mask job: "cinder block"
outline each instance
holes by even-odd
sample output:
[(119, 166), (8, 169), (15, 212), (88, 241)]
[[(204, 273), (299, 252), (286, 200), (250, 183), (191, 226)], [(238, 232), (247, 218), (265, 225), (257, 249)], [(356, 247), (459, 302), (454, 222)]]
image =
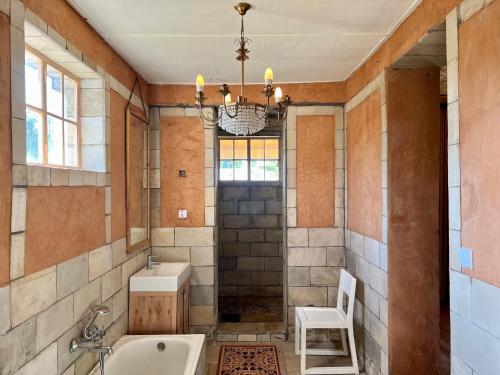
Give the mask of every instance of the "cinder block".
[(224, 228), (247, 228), (251, 227), (251, 216), (249, 215), (225, 215), (223, 216), (224, 224)]
[(237, 260), (237, 270), (252, 271), (263, 271), (265, 268), (264, 257), (238, 257)]
[(310, 274), (310, 268), (308, 267), (288, 267), (288, 285), (291, 286), (309, 286), (311, 285)]
[(238, 242), (264, 242), (265, 240), (264, 230), (262, 229), (240, 229), (242, 230), (238, 230)]
[(253, 223), (253, 227), (256, 228), (275, 228), (279, 227), (279, 216), (277, 215), (255, 215), (253, 216), (252, 217)]
[(238, 187), (228, 186), (226, 187), (221, 187), (218, 189), (222, 190), (222, 199), (225, 200), (246, 200), (250, 199), (250, 188), (248, 187)]
[(278, 198), (277, 193), (277, 189), (279, 188), (272, 186), (263, 186), (261, 187), (255, 187), (251, 188), (251, 199), (254, 200), (274, 200)]
[(251, 215), (260, 214), (265, 214), (264, 201), (240, 201), (238, 204), (239, 213), (242, 214), (253, 214)]
[(343, 231), (339, 228), (309, 228), (309, 246), (344, 246), (343, 235)]
[(321, 247), (313, 248), (314, 247), (309, 248), (305, 247), (306, 248), (288, 248), (288, 266), (326, 266), (326, 248), (319, 248)]
[(289, 287), (289, 301), (288, 299), (289, 306), (303, 306), (308, 305), (323, 306), (327, 305), (327, 287)]

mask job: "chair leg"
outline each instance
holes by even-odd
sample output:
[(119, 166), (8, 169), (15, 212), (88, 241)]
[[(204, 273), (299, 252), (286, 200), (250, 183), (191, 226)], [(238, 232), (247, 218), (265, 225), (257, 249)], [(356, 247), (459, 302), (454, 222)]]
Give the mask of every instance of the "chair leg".
[(298, 355), (300, 354), (300, 339), (301, 327), (300, 320), (298, 316), (298, 314), (296, 314), (295, 319), (295, 354)]
[(359, 370), (358, 363), (356, 348), (354, 337), (353, 329), (352, 324), (348, 329), (349, 343), (350, 351), (353, 364), (354, 374), (359, 374)]
[(346, 332), (344, 328), (342, 328), (340, 329), (341, 335), (341, 340), (343, 355), (346, 356), (348, 355), (348, 349), (346, 337)]
[(300, 334), (300, 339), (301, 343), (300, 350), (300, 361), (301, 375), (305, 375), (306, 367), (306, 329), (303, 324), (301, 327)]

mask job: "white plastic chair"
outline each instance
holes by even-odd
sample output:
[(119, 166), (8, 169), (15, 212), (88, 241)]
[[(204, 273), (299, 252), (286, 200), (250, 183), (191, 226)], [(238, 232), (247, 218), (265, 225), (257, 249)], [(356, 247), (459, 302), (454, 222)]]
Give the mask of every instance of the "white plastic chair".
[[(301, 375), (312, 374), (359, 374), (359, 370), (355, 345), (353, 327), (353, 315), (355, 295), (356, 280), (350, 273), (345, 270), (341, 270), (340, 280), (336, 308), (324, 307), (296, 307), (295, 312), (295, 353), (300, 356), (300, 363)], [(341, 332), (342, 350), (322, 349), (306, 349), (306, 345), (307, 329), (340, 329)], [(353, 366), (322, 367), (313, 367), (306, 370), (306, 355), (326, 355), (347, 356), (348, 354), (345, 329), (348, 333), (349, 347)], [(348, 300), (347, 315), (343, 307), (344, 294), (347, 295)]]

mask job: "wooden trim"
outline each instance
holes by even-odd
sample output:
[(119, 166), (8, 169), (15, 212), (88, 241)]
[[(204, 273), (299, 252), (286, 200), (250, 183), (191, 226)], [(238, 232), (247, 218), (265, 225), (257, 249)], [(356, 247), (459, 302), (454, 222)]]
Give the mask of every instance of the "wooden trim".
[[(126, 202), (126, 208), (125, 212), (126, 220), (126, 240), (127, 252), (130, 253), (146, 249), (151, 246), (151, 181), (150, 132), (150, 121), (142, 115), (137, 116), (138, 112), (130, 106), (127, 106), (126, 110), (126, 182), (125, 186)], [(146, 227), (147, 235), (146, 239), (135, 244), (131, 244), (130, 221), (130, 216), (128, 211), (131, 203), (130, 189), (128, 185), (131, 180), (130, 151), (131, 138), (130, 137), (130, 127), (132, 123), (132, 117), (136, 118), (144, 124), (146, 128), (147, 148), (147, 159), (146, 163), (147, 173), (147, 229)]]
[[(40, 108), (29, 104), (25, 102), (25, 107), (32, 110), (40, 113), (42, 117), (42, 132), (43, 154), (43, 163), (35, 163), (31, 162), (26, 164), (55, 168), (80, 170), (82, 168), (81, 147), (82, 142), (81, 135), (80, 112), (80, 78), (71, 73), (62, 67), (28, 45), (25, 45), (25, 50), (39, 58), (41, 63), (41, 89), (42, 107)], [(62, 115), (60, 116), (49, 112), (47, 108), (46, 82), (47, 76), (47, 66), (49, 65), (59, 71), (62, 77), (62, 90), (61, 95)], [(48, 145), (47, 141), (48, 125), (48, 115), (61, 121), (62, 125), (62, 146), (63, 164), (52, 164), (48, 162)], [(65, 138), (65, 122), (75, 125), (77, 128), (77, 155), (78, 161), (77, 166), (66, 166)], [(69, 120), (64, 117), (64, 94), (65, 76), (67, 76), (76, 82), (76, 121)]]

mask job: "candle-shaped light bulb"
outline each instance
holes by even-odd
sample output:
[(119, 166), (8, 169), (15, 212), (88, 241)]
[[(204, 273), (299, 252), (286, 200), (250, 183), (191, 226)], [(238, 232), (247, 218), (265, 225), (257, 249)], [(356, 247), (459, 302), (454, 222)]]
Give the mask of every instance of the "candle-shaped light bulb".
[(200, 74), (198, 74), (196, 78), (196, 91), (199, 92), (203, 92), (204, 90), (204, 86), (205, 84), (203, 76)]
[(283, 97), (282, 91), (280, 87), (277, 87), (275, 90), (275, 102), (277, 103), (281, 102), (281, 101)]
[(271, 68), (269, 67), (268, 67), (265, 72), (264, 79), (265, 77), (265, 86), (272, 85), (273, 77), (273, 72)]
[(231, 95), (229, 92), (224, 98), (225, 104), (227, 105), (231, 103)]

